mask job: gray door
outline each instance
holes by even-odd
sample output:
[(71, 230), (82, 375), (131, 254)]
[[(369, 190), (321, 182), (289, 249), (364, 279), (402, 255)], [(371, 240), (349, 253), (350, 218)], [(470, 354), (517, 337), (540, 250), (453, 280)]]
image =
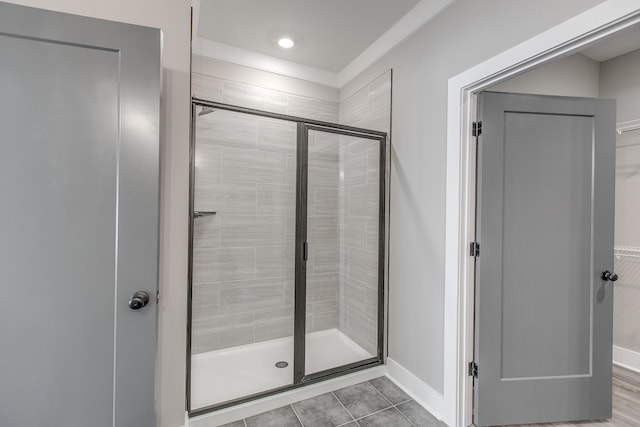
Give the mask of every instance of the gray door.
[[(155, 426), (154, 398), (158, 232), (158, 177), (160, 66), (160, 34), (157, 30), (0, 3), (0, 426)], [(151, 296), (149, 304), (136, 312), (128, 307), (129, 297), (136, 291), (145, 291)]]
[(601, 280), (601, 272), (613, 269), (615, 146), (615, 102), (610, 100), (524, 95), (486, 92), (479, 95), (479, 118), (482, 122), (482, 131), (478, 141), (478, 195), (477, 232), (480, 249), (476, 264), (476, 332), (475, 355), (479, 375), (475, 383), (474, 420), (478, 426), (610, 418), (611, 414), (612, 313), (613, 287), (609, 280)]

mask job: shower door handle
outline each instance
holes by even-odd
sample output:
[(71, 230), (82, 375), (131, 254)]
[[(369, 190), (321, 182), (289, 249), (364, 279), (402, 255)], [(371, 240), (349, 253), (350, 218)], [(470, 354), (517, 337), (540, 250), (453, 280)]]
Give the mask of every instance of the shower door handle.
[(142, 291), (136, 291), (131, 297), (128, 303), (129, 307), (133, 310), (139, 310), (147, 305), (149, 301), (149, 293)]
[(615, 273), (606, 270), (602, 272), (600, 278), (604, 281), (609, 281), (614, 282), (618, 280), (618, 275)]

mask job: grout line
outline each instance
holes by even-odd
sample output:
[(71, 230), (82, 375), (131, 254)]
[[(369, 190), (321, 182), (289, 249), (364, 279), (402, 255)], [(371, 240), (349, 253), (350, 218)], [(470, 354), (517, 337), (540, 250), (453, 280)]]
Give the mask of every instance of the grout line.
[(302, 421), (296, 411), (292, 404), (289, 405), (294, 413), (294, 414), (300, 423), (301, 426), (304, 427), (304, 425)]
[(370, 383), (370, 381), (365, 382), (371, 387), (381, 396), (392, 406), (390, 407), (394, 407), (395, 405), (380, 392), (374, 385)]
[[(258, 185), (257, 181), (256, 183), (252, 183), (254, 184), (255, 194), (255, 205), (254, 214), (257, 215), (259, 214), (258, 206), (259, 204)], [(285, 161), (285, 169), (286, 169), (286, 162), (286, 158)], [(285, 180), (286, 179), (286, 175), (285, 175)], [(286, 170), (285, 173), (286, 174)]]
[(382, 409), (362, 416), (354, 420), (357, 422), (357, 421), (382, 412), (394, 408), (392, 407), (389, 407)]
[(252, 343), (256, 343), (256, 311), (251, 312), (251, 313), (253, 316), (253, 337)]
[(416, 424), (412, 422), (413, 421), (409, 419), (407, 415), (406, 415), (396, 407), (394, 405), (394, 409), (404, 417), (411, 425), (416, 426)]
[[(351, 418), (353, 422), (354, 420), (355, 422), (355, 418), (351, 413), (344, 405), (340, 400), (335, 394), (333, 391), (331, 393), (333, 396), (339, 403)], [(350, 420), (349, 422), (351, 422)]]
[(404, 413), (397, 408), (398, 404), (399, 405), (410, 401), (414, 399), (409, 399), (404, 401), (397, 404), (394, 404), (379, 391), (374, 385), (370, 383), (370, 380), (365, 382), (371, 387), (391, 405), (391, 406), (369, 414), (363, 416), (359, 418), (355, 419), (357, 425), (361, 425), (357, 421), (370, 416), (371, 416), (390, 409), (394, 409), (402, 415), (412, 426), (416, 426)]
[(394, 406), (392, 406), (387, 408), (368, 414), (356, 419), (355, 422), (359, 425), (358, 421), (363, 419), (377, 414), (391, 409), (394, 409), (402, 415), (412, 426), (417, 426), (412, 421), (408, 419), (406, 415), (399, 410)]
[(406, 400), (398, 403), (393, 406), (398, 406), (413, 400), (414, 399), (410, 398)]

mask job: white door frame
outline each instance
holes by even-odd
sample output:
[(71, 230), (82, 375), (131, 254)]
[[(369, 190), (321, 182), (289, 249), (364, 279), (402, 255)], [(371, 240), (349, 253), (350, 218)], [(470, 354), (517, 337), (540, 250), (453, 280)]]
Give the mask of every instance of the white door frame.
[(444, 421), (451, 427), (467, 427), (471, 422), (472, 383), (467, 374), (467, 366), (473, 351), (473, 291), (474, 263), (468, 253), (469, 243), (473, 240), (475, 215), (475, 142), (471, 134), (471, 125), (475, 117), (475, 94), (486, 88), (558, 58), (569, 55), (593, 43), (640, 22), (640, 5), (637, 0), (608, 0), (585, 12), (449, 79), (448, 84), (447, 151), (445, 273), (444, 364)]

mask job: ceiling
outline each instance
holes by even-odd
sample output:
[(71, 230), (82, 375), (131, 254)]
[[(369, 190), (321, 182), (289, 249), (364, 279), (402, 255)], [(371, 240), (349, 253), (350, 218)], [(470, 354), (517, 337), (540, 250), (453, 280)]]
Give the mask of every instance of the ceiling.
[[(223, 45), (230, 46), (333, 73), (339, 73), (418, 4), (422, 0), (200, 0), (197, 22), (197, 37)], [(297, 42), (293, 48), (286, 50), (279, 47), (276, 42), (283, 34), (292, 38)]]
[(579, 52), (583, 55), (597, 62), (603, 62), (621, 55), (640, 49), (640, 25), (635, 25), (612, 36), (610, 36), (592, 46), (591, 46)]
[[(422, 25), (437, 15), (456, 0), (192, 0), (194, 8), (194, 54), (337, 87), (341, 87), (394, 46)], [(602, 62), (633, 51), (640, 48), (640, 25), (636, 25), (584, 49), (580, 53), (598, 62)], [(285, 35), (295, 39), (296, 45), (288, 50), (277, 47), (278, 38)]]

